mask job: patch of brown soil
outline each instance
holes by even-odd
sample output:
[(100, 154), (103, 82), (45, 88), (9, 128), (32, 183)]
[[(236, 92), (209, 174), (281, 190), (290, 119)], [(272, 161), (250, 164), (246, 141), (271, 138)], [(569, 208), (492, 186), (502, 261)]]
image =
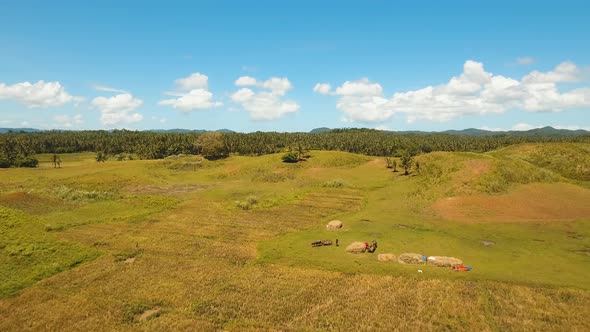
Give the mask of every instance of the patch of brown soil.
[(452, 183), (456, 184), (451, 189), (453, 193), (458, 194), (470, 194), (474, 193), (474, 189), (472, 188), (471, 183), (475, 181), (488, 172), (489, 172), (492, 167), (492, 160), (486, 159), (471, 159), (473, 160), (468, 160), (463, 163), (463, 166), (460, 171), (454, 173), (452, 179)]
[(570, 184), (562, 183), (552, 184), (531, 184), (521, 186), (507, 194), (493, 196), (481, 194), (470, 196), (463, 196), (443, 198), (434, 203), (432, 207), (436, 214), (445, 219), (466, 222), (488, 221), (495, 222), (528, 221), (565, 221), (583, 219), (590, 219), (590, 190)]
[(16, 192), (6, 195), (0, 196), (0, 205), (19, 210), (32, 214), (41, 214), (53, 211), (66, 204), (64, 202), (54, 199), (26, 192)]

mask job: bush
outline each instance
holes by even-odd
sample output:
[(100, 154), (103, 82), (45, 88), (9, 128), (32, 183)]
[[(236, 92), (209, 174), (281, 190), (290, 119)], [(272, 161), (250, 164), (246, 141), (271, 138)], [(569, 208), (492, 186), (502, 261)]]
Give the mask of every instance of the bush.
[(236, 207), (237, 207), (243, 210), (249, 210), (253, 208), (258, 202), (258, 198), (255, 196), (251, 196), (253, 195), (249, 196), (243, 201), (236, 201)]
[(284, 162), (291, 163), (295, 163), (299, 161), (299, 159), (296, 153), (292, 152), (288, 152), (282, 156), (282, 161)]
[(324, 187), (333, 188), (340, 188), (345, 186), (346, 184), (341, 180), (332, 180), (330, 181), (325, 182), (321, 185)]

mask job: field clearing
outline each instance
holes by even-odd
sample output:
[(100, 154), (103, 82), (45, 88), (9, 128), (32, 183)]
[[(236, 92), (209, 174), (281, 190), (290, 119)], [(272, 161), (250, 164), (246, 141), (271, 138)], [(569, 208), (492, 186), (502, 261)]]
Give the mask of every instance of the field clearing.
[(590, 219), (590, 190), (570, 184), (561, 183), (553, 184), (533, 184), (523, 185), (506, 194), (490, 196), (486, 195), (459, 196), (442, 198), (433, 204), (433, 208), (437, 214), (445, 219), (450, 220), (469, 222), (505, 222), (528, 221), (569, 221)]
[[(111, 161), (96, 164), (93, 154), (62, 155), (63, 167), (57, 170), (45, 160), (38, 169), (1, 169), (0, 210), (3, 235), (0, 245), (0, 331), (55, 330), (383, 330), (483, 330), (581, 330), (589, 330), (590, 300), (590, 235), (589, 192), (583, 179), (572, 177), (570, 173), (515, 157), (510, 148), (484, 154), (439, 152), (420, 156), (421, 170), (405, 177), (386, 168), (383, 159), (338, 152), (312, 151), (310, 160), (295, 164), (282, 163), (278, 154), (255, 157), (234, 156), (195, 167), (193, 157), (151, 161)], [(475, 269), (469, 272), (454, 272), (449, 269), (377, 261), (375, 254), (405, 252), (459, 257)], [(374, 240), (379, 241), (378, 253), (355, 255), (344, 252), (349, 242)], [(311, 241), (338, 238), (341, 246), (311, 248)], [(327, 231), (325, 225), (331, 219), (343, 220), (344, 228), (338, 232)], [(587, 149), (587, 145), (554, 145), (551, 150)], [(528, 165), (525, 173), (509, 170), (513, 165)], [(436, 210), (451, 197), (460, 203)], [(252, 201), (246, 208), (237, 202)]]

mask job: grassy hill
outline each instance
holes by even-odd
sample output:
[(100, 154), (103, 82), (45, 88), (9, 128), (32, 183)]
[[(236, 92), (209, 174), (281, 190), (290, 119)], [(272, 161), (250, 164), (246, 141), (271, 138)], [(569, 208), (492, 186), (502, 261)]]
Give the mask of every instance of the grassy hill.
[[(0, 330), (255, 330), (536, 330), (590, 330), (586, 316), (590, 314), (590, 212), (587, 207), (590, 196), (585, 169), (590, 148), (587, 143), (520, 144), (485, 154), (436, 152), (417, 157), (421, 167), (405, 177), (386, 168), (384, 159), (340, 152), (312, 151), (309, 160), (294, 164), (281, 163), (280, 154), (253, 157), (236, 156), (212, 162), (192, 155), (149, 161), (109, 161), (97, 164), (92, 153), (62, 155), (62, 168), (52, 168), (49, 155), (39, 155), (39, 169), (0, 169), (0, 217), (3, 236), (0, 243)], [(445, 268), (377, 261), (377, 253), (400, 254), (406, 252), (459, 257), (474, 270), (458, 273)], [(344, 251), (350, 242), (376, 239), (380, 245), (376, 253), (355, 255)], [(311, 241), (338, 238), (341, 246), (311, 248)], [(344, 228), (337, 232), (326, 231), (325, 224), (332, 219), (343, 220)]]

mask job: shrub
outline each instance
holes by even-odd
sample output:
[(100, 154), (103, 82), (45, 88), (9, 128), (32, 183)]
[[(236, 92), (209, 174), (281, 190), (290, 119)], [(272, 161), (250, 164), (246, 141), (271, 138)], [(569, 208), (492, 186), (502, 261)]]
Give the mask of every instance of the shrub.
[(249, 210), (253, 208), (258, 202), (258, 198), (256, 196), (250, 195), (245, 200), (241, 201), (236, 201), (235, 203), (237, 208), (244, 210)]
[(345, 186), (347, 184), (340, 180), (329, 180), (331, 181), (327, 181), (322, 184), (323, 187), (334, 188), (340, 188)]
[(298, 155), (294, 152), (288, 152), (282, 156), (282, 161), (284, 162), (291, 163), (295, 163), (299, 161)]

